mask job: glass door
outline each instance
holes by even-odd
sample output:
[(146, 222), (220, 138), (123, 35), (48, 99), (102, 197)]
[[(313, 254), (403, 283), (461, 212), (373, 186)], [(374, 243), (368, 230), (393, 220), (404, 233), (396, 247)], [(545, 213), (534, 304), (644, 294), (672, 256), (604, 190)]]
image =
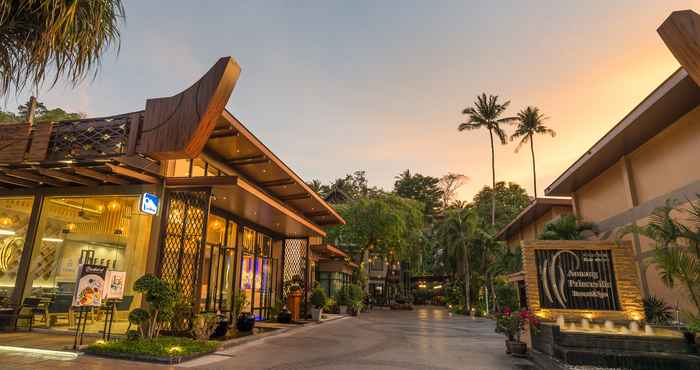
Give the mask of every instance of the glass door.
[(236, 223), (229, 222), (218, 216), (210, 214), (207, 233), (207, 241), (204, 252), (203, 265), (201, 310), (213, 312), (230, 312), (232, 305), (232, 301), (235, 261)]

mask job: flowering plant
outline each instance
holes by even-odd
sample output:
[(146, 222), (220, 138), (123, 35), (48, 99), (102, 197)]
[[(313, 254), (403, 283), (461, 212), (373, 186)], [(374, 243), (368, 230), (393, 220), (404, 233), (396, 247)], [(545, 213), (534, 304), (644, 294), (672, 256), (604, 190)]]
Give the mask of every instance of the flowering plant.
[(504, 334), (510, 341), (515, 341), (519, 342), (521, 337), (525, 329), (525, 325), (529, 325), (531, 332), (535, 335), (538, 331), (540, 320), (527, 309), (523, 309), (518, 312), (512, 312), (510, 308), (507, 307), (501, 312), (496, 315), (496, 332)]

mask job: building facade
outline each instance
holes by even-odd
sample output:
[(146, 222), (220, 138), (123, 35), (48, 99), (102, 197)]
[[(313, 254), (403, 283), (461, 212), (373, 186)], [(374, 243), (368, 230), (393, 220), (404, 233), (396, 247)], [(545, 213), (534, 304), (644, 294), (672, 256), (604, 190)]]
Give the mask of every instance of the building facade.
[(71, 298), (74, 293), (78, 266), (87, 262), (126, 273), (125, 294), (118, 307), (118, 317), (142, 304), (140, 295), (132, 290), (133, 281), (150, 272), (174, 284), (196, 311), (232, 312), (235, 298), (241, 291), (246, 296), (246, 310), (263, 319), (292, 279), (308, 292), (310, 237), (324, 237), (323, 226), (344, 223), (341, 217), (225, 108), (241, 70), (232, 57), (221, 58), (200, 80), (183, 92), (172, 97), (147, 99), (144, 110), (107, 117), (34, 124), (5, 124), (0, 139), (0, 304), (15, 308), (30, 299), (41, 302), (41, 325), (60, 327), (71, 325)]
[[(551, 184), (544, 192), (549, 196), (572, 196), (575, 214), (582, 219), (597, 224), (602, 239), (616, 239), (621, 227), (632, 224), (642, 226), (648, 223), (650, 214), (668, 201), (677, 201), (681, 206), (689, 201), (696, 201), (700, 190), (700, 172), (695, 170), (700, 152), (700, 51), (697, 47), (699, 40), (691, 25), (700, 23), (700, 16), (690, 10), (674, 13), (659, 27), (659, 34), (682, 66), (657, 88)], [(670, 288), (664, 284), (653, 261), (654, 242), (633, 233), (624, 238), (632, 242), (640, 278), (639, 282), (643, 296), (655, 295), (683, 311), (693, 308), (681, 287)]]

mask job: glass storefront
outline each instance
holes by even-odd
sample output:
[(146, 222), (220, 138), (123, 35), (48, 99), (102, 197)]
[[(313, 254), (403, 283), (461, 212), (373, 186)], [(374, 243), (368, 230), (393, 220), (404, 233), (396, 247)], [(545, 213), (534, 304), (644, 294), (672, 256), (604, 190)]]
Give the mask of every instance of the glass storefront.
[(23, 250), (33, 203), (33, 197), (26, 197), (22, 198), (6, 198), (0, 199), (0, 307), (10, 306), (10, 301), (15, 290), (15, 286), (20, 262)]
[(263, 319), (267, 318), (274, 296), (273, 276), (276, 276), (277, 263), (277, 259), (272, 257), (272, 239), (268, 236), (254, 231), (248, 228), (244, 228), (243, 239), (243, 247), (241, 279), (240, 289), (244, 292), (246, 299), (246, 304), (243, 310), (247, 312), (253, 312), (257, 319)]
[(200, 310), (207, 311), (230, 312), (232, 307), (233, 281), (235, 281), (236, 257), (237, 224), (231, 221), (227, 221), (221, 217), (210, 214), (207, 227), (207, 240), (204, 252)]
[(324, 272), (322, 271), (318, 273), (319, 278), (318, 279), (320, 286), (325, 290), (326, 294), (330, 297), (334, 297), (338, 291), (339, 291), (344, 287), (349, 285), (351, 280), (350, 274), (342, 272)]
[[(141, 305), (141, 297), (132, 290), (133, 282), (145, 273), (152, 216), (139, 212), (139, 196), (111, 196), (65, 197), (45, 197), (33, 250), (24, 297), (39, 299), (41, 303), (38, 310), (40, 314), (35, 321), (37, 326), (69, 328), (75, 324), (75, 313), (71, 306), (71, 299), (76, 286), (76, 277), (79, 265), (83, 263), (103, 265), (109, 270), (124, 271), (126, 275), (124, 299), (116, 305), (117, 312), (114, 330), (119, 330), (127, 325), (126, 318), (130, 310)], [(95, 309), (90, 315), (86, 332), (102, 330), (101, 309)]]

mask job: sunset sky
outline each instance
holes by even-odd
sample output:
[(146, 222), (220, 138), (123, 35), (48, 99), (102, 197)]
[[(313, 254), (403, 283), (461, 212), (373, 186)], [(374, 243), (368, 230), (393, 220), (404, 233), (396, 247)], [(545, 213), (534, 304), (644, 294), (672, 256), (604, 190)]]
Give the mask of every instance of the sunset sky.
[[(511, 101), (510, 115), (528, 105), (536, 105), (550, 117), (548, 125), (559, 133), (556, 137), (536, 137), (539, 193), (679, 66), (655, 31), (672, 10), (693, 8), (697, 1), (491, 1), (315, 1), (132, 1), (126, 1), (127, 19), (122, 32), (121, 52), (108, 54), (96, 79), (73, 89), (63, 86), (39, 90), (39, 99), (51, 107), (59, 106), (95, 117), (143, 109), (146, 98), (172, 95), (191, 85), (221, 56), (233, 55), (242, 67), (241, 77), (227, 108), (305, 180), (318, 179), (326, 182), (358, 169), (366, 170), (371, 184), (390, 190), (396, 175), (405, 169), (438, 177), (448, 172), (462, 173), (470, 177), (459, 197), (469, 200), (480, 187), (490, 183), (490, 152), (487, 131), (457, 132), (457, 125), (465, 119), (460, 112), (481, 92), (497, 94)], [(529, 150), (514, 153), (515, 143), (496, 149), (496, 180), (515, 181), (532, 191), (532, 180)], [(14, 109), (28, 94), (6, 100), (5, 109)]]

